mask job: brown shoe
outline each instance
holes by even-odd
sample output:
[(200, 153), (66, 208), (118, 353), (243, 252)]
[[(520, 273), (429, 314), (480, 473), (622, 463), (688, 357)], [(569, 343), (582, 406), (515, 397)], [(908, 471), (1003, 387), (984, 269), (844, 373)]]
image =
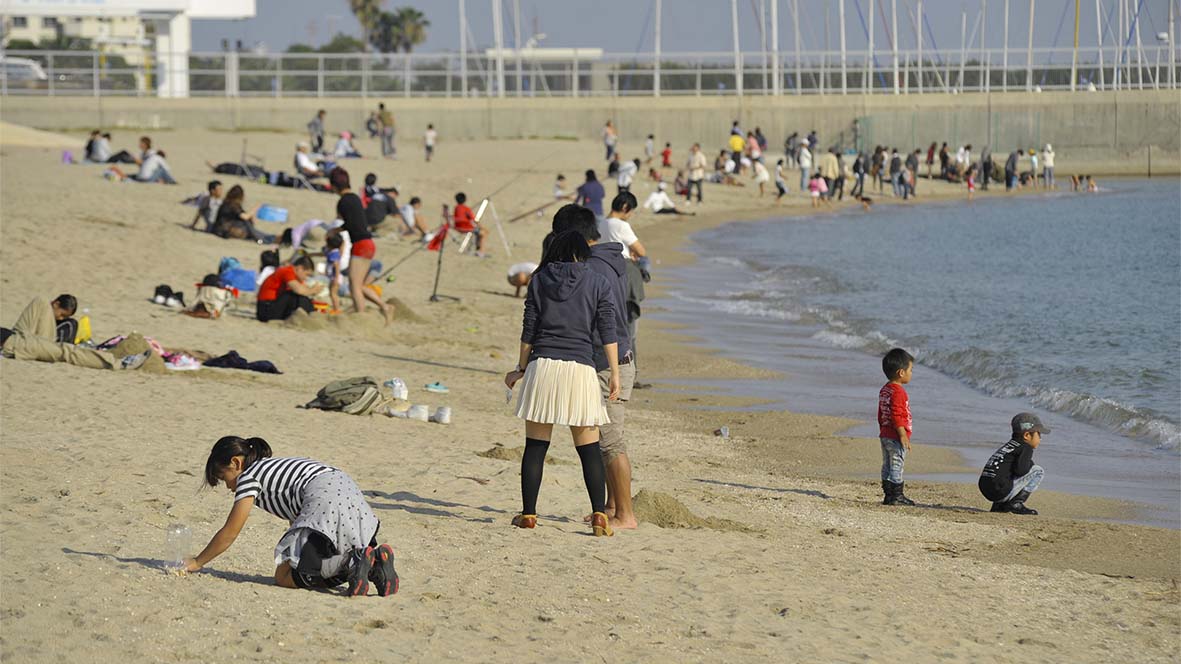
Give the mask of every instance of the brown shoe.
[(523, 528), (532, 529), (536, 527), (537, 519), (537, 515), (533, 514), (519, 514), (514, 516), (511, 523), (518, 528)]
[(606, 514), (602, 512), (594, 512), (592, 516), (591, 522), (594, 536), (599, 537), (609, 537), (615, 535), (609, 524), (609, 520)]

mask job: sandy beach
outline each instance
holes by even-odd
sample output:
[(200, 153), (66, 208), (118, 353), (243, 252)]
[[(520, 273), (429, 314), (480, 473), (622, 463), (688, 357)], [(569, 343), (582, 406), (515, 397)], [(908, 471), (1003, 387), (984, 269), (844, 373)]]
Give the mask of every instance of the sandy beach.
[[(1112, 523), (1132, 507), (1114, 500), (1039, 491), (1034, 519), (989, 513), (972, 485), (925, 484), (923, 507), (884, 508), (877, 480), (878, 441), (839, 435), (851, 422), (817, 415), (740, 410), (750, 402), (691, 387), (694, 379), (773, 376), (708, 353), (670, 325), (642, 323), (643, 378), (656, 384), (629, 403), (627, 428), (641, 528), (596, 540), (581, 521), (588, 503), (569, 434), (556, 433), (540, 497), (541, 522), (534, 532), (508, 526), (520, 506), (518, 463), (525, 428), (506, 405), (501, 375), (515, 363), (521, 308), (503, 276), (510, 263), (536, 259), (552, 213), (507, 221), (547, 202), (557, 172), (576, 185), (585, 169), (602, 164), (598, 142), (559, 140), (449, 142), (444, 130), (434, 161), (424, 165), (418, 145), (402, 140), (398, 161), (366, 159), (344, 162), (356, 180), (371, 170), (406, 198), (420, 195), (430, 227), (457, 190), (476, 200), (507, 185), (494, 199), (512, 256), (492, 230), (486, 260), (447, 252), (439, 291), (462, 299), (456, 303), (428, 303), (437, 254), (412, 254), (384, 290), (402, 304), (393, 325), (383, 329), (378, 313), (314, 318), (304, 325), (256, 322), (251, 298), (220, 320), (195, 320), (149, 301), (158, 283), (190, 293), (224, 255), (256, 268), (260, 246), (188, 231), (195, 209), (178, 204), (214, 177), (203, 163), (238, 159), (244, 148), (274, 169), (289, 166), (296, 132), (153, 131), (181, 184), (175, 187), (108, 182), (97, 165), (62, 165), (63, 146), (80, 153), (84, 134), (50, 135), (2, 127), (0, 137), (0, 324), (11, 325), (30, 298), (72, 293), (88, 309), (97, 339), (140, 331), (167, 347), (272, 360), (281, 376), (231, 370), (112, 372), (0, 359), (0, 556), (0, 655), (7, 661), (347, 661), (871, 661), (1174, 662), (1181, 656), (1181, 531)], [(229, 434), (265, 437), (279, 456), (310, 456), (347, 471), (366, 492), (395, 551), (402, 592), (388, 599), (274, 587), (272, 550), (287, 524), (256, 509), (234, 546), (201, 573), (178, 578), (165, 570), (165, 527), (188, 524), (198, 550), (223, 523), (232, 501), (225, 489), (200, 488), (204, 461), (214, 440)], [(781, 208), (746, 187), (707, 186), (698, 217), (635, 216), (634, 227), (656, 260), (649, 298), (662, 292), (661, 267), (693, 259), (682, 250), (689, 233), (731, 221), (807, 210), (799, 193)], [(299, 409), (328, 381), (357, 375), (405, 379), (413, 403), (454, 408), (451, 426)], [(286, 206), (294, 222), (332, 217), (337, 197), (217, 177), (246, 187), (246, 203)], [(953, 450), (916, 445), (907, 473), (962, 472), (964, 463)], [(411, 242), (382, 236), (376, 257), (388, 265), (415, 250)], [(959, 187), (925, 184), (924, 200), (965, 196)], [(116, 148), (132, 149), (138, 131), (114, 129)], [(435, 380), (451, 387), (444, 396), (421, 389)], [(736, 432), (728, 441), (712, 434), (724, 423)], [(357, 147), (376, 155), (377, 143), (364, 140)]]

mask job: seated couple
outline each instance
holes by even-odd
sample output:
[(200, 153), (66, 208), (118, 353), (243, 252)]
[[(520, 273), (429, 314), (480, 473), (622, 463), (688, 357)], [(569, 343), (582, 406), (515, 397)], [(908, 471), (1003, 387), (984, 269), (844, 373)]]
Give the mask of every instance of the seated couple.
[[(90, 135), (84, 149), (85, 155), (85, 161), (93, 163), (140, 163), (141, 160), (125, 150), (121, 150), (117, 153), (112, 153), (111, 141), (112, 137), (110, 133), (93, 130)], [(150, 138), (142, 137), (140, 141), (141, 150), (145, 150), (144, 145), (146, 141), (150, 149)]]
[(165, 159), (165, 152), (158, 150), (148, 150), (140, 163), (140, 168), (137, 173), (129, 175), (117, 166), (110, 166), (105, 173), (117, 181), (129, 181), (143, 183), (162, 183), (176, 186), (177, 182), (172, 175), (168, 164)]
[(150, 356), (150, 350), (140, 354), (127, 355), (119, 360), (114, 353), (77, 346), (73, 343), (77, 328), (72, 317), (77, 307), (76, 297), (64, 293), (51, 302), (37, 297), (29, 303), (11, 329), (0, 328), (0, 353), (6, 358), (47, 362), (60, 362), (94, 369), (124, 370), (139, 369)]
[(239, 185), (234, 185), (217, 207), (212, 223), (208, 222), (213, 203), (220, 197), (221, 183), (215, 180), (209, 183), (208, 198), (204, 204), (204, 210), (200, 207), (191, 227), (195, 227), (198, 220), (204, 218), (207, 222), (207, 231), (225, 239), (249, 239), (261, 244), (271, 244), (275, 242), (275, 236), (258, 230), (254, 225), (255, 217), (260, 206), (255, 206), (251, 213), (244, 210), (244, 189)]

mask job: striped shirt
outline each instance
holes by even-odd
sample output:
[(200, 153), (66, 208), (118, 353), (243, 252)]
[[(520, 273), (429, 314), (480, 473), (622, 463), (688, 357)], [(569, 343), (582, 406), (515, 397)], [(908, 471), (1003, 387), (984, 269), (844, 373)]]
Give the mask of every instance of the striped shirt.
[(257, 505), (267, 512), (293, 522), (302, 509), (302, 491), (312, 479), (324, 473), (336, 471), (337, 469), (306, 458), (272, 458), (261, 459), (253, 463), (238, 477), (234, 502), (247, 498), (254, 498)]

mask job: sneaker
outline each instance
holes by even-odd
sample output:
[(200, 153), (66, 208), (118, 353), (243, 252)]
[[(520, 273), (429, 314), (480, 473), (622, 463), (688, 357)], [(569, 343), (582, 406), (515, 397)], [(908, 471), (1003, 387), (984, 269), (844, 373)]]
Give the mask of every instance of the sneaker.
[(347, 595), (352, 596), (363, 596), (368, 593), (369, 585), (369, 579), (375, 560), (375, 549), (369, 545), (365, 547), (354, 549), (351, 555), (348, 576), (348, 586)]
[(400, 581), (394, 567), (394, 553), (390, 544), (383, 544), (376, 549), (374, 556), (375, 563), (369, 573), (368, 578), (374, 585), (379, 596), (385, 597), (398, 593)]
[(125, 356), (120, 362), (121, 369), (126, 370), (134, 370), (140, 368), (147, 360), (150, 356), (152, 351), (149, 349), (142, 353)]
[(424, 389), (430, 392), (437, 393), (448, 393), (450, 389), (440, 382), (436, 381), (436, 382), (431, 383), (424, 386)]

